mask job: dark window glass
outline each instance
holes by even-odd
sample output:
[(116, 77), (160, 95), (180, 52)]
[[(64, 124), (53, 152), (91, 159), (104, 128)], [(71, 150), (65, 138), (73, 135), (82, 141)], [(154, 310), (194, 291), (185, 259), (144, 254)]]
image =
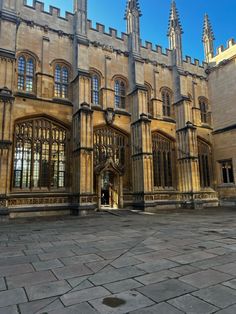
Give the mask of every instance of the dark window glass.
[(120, 80), (116, 80), (115, 83), (115, 107), (118, 108), (125, 109), (126, 107), (126, 87), (124, 82)]
[(65, 186), (65, 164), (66, 130), (63, 128), (46, 119), (35, 119), (18, 123), (15, 128), (15, 141), (14, 164), (14, 170), (13, 187), (22, 189), (37, 188), (61, 188)]
[(173, 187), (174, 183), (173, 182), (174, 172), (173, 161), (175, 157), (175, 143), (169, 139), (160, 134), (156, 133), (153, 136), (152, 140), (153, 144), (153, 160), (154, 182), (154, 186), (156, 187), (160, 187), (164, 188)]
[(163, 110), (163, 116), (165, 116), (170, 117), (171, 115), (171, 96), (169, 91), (167, 90), (163, 90), (162, 93)]
[(31, 92), (33, 91), (34, 83), (34, 62), (32, 58), (30, 58), (28, 59), (23, 56), (20, 56), (18, 60), (18, 81), (17, 86), (18, 90), (22, 90), (27, 92)]
[(211, 162), (211, 150), (209, 146), (207, 144), (200, 140), (198, 140), (198, 150), (200, 178), (200, 182), (201, 188), (206, 188), (211, 186), (211, 170), (210, 166)]
[(100, 90), (99, 83), (99, 79), (98, 75), (94, 74), (93, 76), (92, 74), (91, 87), (91, 93), (92, 103), (95, 105), (99, 105), (99, 88)]
[(223, 183), (234, 183), (234, 176), (233, 169), (232, 160), (226, 160), (228, 161), (224, 161), (220, 162), (222, 174), (222, 177)]
[(199, 101), (199, 105), (201, 114), (201, 122), (203, 123), (207, 123), (208, 121), (208, 105), (206, 101), (207, 100), (202, 99)]
[(61, 67), (60, 65), (56, 65), (55, 69), (54, 78), (54, 96), (57, 98), (68, 98), (68, 94), (69, 78), (69, 72), (67, 68), (65, 66)]

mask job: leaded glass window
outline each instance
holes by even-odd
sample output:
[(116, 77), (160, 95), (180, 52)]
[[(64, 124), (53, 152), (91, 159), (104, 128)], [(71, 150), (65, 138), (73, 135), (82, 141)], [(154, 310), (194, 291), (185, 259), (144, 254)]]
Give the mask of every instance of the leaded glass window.
[(35, 119), (18, 122), (15, 127), (15, 142), (13, 176), (13, 187), (21, 189), (40, 188), (56, 189), (65, 187), (66, 161), (66, 129), (63, 127), (45, 118), (37, 118)]
[(98, 129), (94, 131), (94, 162), (95, 166), (96, 166), (104, 162), (109, 158), (112, 158), (116, 166), (117, 166), (121, 169), (123, 169), (125, 165), (126, 155), (127, 150), (126, 148), (128, 144), (128, 138), (124, 135), (116, 130), (109, 127), (104, 127)]
[(91, 96), (92, 104), (97, 105), (99, 105), (99, 88), (100, 90), (99, 78), (97, 74), (93, 74), (92, 76), (91, 83)]
[(199, 104), (201, 116), (201, 122), (204, 123), (208, 123), (208, 105), (206, 99), (202, 98), (199, 100)]
[(29, 92), (33, 92), (34, 87), (34, 83), (35, 65), (34, 61), (31, 57), (21, 56), (18, 59), (18, 75), (17, 86), (18, 90), (23, 91)]
[(162, 91), (162, 95), (163, 111), (163, 116), (170, 117), (171, 115), (171, 94), (169, 90), (165, 89), (163, 89)]
[(69, 79), (69, 73), (68, 68), (62, 65), (57, 64), (55, 68), (54, 79), (54, 96), (57, 98), (68, 98)]
[(125, 109), (126, 107), (126, 86), (124, 82), (125, 81), (120, 80), (116, 80), (115, 83), (115, 108)]
[(200, 178), (200, 182), (201, 188), (206, 188), (211, 186), (211, 167), (210, 169), (211, 161), (211, 149), (209, 145), (203, 141), (199, 139), (198, 140), (198, 154), (199, 164)]
[(222, 181), (223, 184), (233, 184), (234, 182), (234, 176), (233, 165), (232, 160), (224, 160), (219, 162), (221, 167), (221, 171)]
[(174, 162), (175, 156), (175, 143), (171, 140), (164, 136), (158, 133), (154, 133), (152, 138), (153, 146), (153, 160), (154, 182), (154, 186), (161, 188), (169, 188), (174, 186), (174, 168), (175, 160)]

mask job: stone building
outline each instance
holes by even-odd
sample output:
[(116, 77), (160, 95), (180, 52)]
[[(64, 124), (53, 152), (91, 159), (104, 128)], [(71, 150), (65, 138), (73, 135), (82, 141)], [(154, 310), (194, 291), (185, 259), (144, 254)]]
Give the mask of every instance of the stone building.
[(236, 191), (234, 181), (236, 165), (235, 128), (236, 111), (234, 102), (236, 90), (230, 87), (236, 74), (235, 67), (236, 46), (232, 39), (226, 52), (222, 47), (214, 58), (213, 43), (214, 37), (207, 15), (205, 20), (203, 41), (207, 61), (200, 65), (198, 60), (182, 56), (182, 29), (175, 2), (172, 0), (168, 31), (169, 49), (164, 50), (147, 42), (143, 46), (140, 37), (140, 23), (141, 11), (137, 0), (128, 0), (125, 15), (127, 23), (127, 32), (118, 37), (116, 29), (110, 29), (106, 33), (104, 25), (98, 24), (93, 28), (91, 21), (87, 19), (87, 0), (74, 0), (74, 12), (61, 17), (59, 9), (51, 6), (49, 12), (45, 12), (43, 3), (35, 0), (30, 7), (25, 0), (0, 0), (0, 213), (13, 217), (22, 216), (79, 213), (105, 208), (134, 208), (151, 211), (164, 208), (216, 206), (219, 202), (219, 197), (227, 201), (235, 196)]

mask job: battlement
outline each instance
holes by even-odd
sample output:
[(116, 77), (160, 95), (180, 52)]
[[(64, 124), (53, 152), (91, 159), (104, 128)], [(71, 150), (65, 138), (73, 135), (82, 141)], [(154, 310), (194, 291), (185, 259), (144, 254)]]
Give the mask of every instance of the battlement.
[(70, 21), (73, 17), (74, 14), (66, 11), (64, 16), (61, 15), (61, 9), (50, 5), (49, 7), (49, 11), (46, 11), (45, 9), (45, 5), (43, 2), (35, 0), (32, 1), (32, 5), (30, 5), (28, 0), (17, 0), (18, 4), (18, 7), (26, 7), (30, 9), (34, 10), (37, 12), (43, 13), (47, 15), (52, 15), (50, 16), (56, 17), (61, 19)]
[(105, 25), (97, 22), (94, 28), (93, 23), (91, 20), (88, 20), (87, 23), (88, 29), (92, 31), (95, 31), (101, 34), (102, 35), (109, 36), (113, 38), (114, 39), (120, 40), (125, 42), (126, 44), (128, 41), (128, 34), (121, 32), (121, 33), (120, 37), (118, 34), (118, 30), (110, 27), (109, 28), (107, 32), (106, 29)]
[(228, 40), (227, 43), (226, 47), (223, 46), (225, 45), (222, 45), (218, 47), (216, 52), (216, 56), (219, 55), (229, 49), (235, 45), (236, 45), (236, 43), (234, 39), (235, 38), (232, 38)]

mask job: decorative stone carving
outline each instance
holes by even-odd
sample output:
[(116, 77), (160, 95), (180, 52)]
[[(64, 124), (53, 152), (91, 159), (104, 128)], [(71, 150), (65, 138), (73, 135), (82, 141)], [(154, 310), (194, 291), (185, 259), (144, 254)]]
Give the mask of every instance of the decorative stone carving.
[(105, 112), (105, 118), (108, 125), (112, 125), (114, 122), (115, 117), (115, 113), (113, 109), (114, 108), (108, 108)]

